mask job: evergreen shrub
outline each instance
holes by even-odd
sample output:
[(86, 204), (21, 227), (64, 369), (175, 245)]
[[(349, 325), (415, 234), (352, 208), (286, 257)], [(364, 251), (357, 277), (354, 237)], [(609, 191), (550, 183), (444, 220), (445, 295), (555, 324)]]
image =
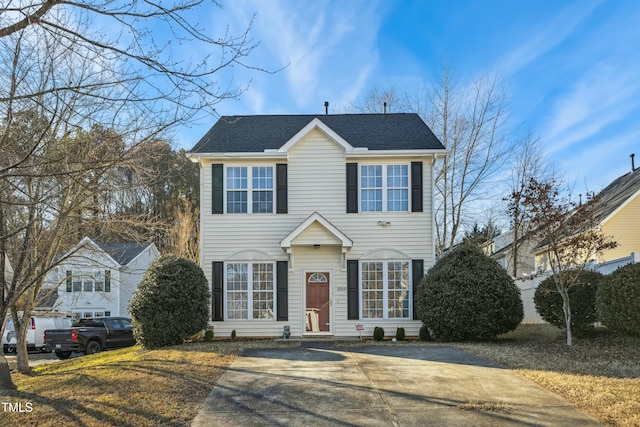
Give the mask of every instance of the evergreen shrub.
[[(574, 284), (570, 286), (568, 291), (571, 313), (571, 332), (576, 335), (584, 335), (593, 330), (594, 324), (598, 319), (596, 308), (596, 294), (598, 286), (604, 276), (597, 272), (585, 270), (574, 272), (578, 275)], [(561, 329), (566, 330), (566, 322), (564, 317), (562, 297), (556, 287), (554, 275), (542, 281), (539, 285), (534, 295), (534, 303), (537, 311), (545, 321)]]
[(520, 292), (509, 275), (498, 263), (487, 256), (477, 247), (467, 244), (461, 246), (444, 256), (429, 270), (424, 278), (420, 281), (416, 297), (417, 315), (429, 329), (435, 339), (451, 341), (490, 339), (515, 329), (523, 319), (523, 308)]
[(600, 321), (610, 329), (618, 331), (628, 335), (636, 336), (640, 336), (640, 264), (629, 264), (619, 268), (609, 275), (605, 276), (598, 289), (596, 299), (596, 303)]
[(130, 303), (129, 310), (132, 318), (133, 332), (136, 339), (142, 346), (149, 349), (172, 345), (182, 344), (184, 340), (207, 327), (209, 312), (208, 307), (210, 296), (207, 280), (201, 268), (190, 260), (174, 255), (163, 255), (152, 263), (144, 275)]

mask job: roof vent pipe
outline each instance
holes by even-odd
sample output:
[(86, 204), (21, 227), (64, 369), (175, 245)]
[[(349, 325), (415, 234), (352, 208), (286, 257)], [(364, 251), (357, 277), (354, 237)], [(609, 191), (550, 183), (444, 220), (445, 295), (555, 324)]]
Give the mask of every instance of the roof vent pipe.
[(329, 103), (330, 102), (326, 101), (324, 103), (325, 110), (325, 114), (328, 115), (328, 111)]
[(384, 102), (383, 103), (383, 113), (386, 114), (387, 114), (387, 108), (386, 110), (387, 105), (386, 101)]
[(631, 155), (630, 153), (631, 160), (631, 164), (632, 172), (636, 171), (635, 170), (635, 166), (634, 159), (635, 155), (633, 152)]

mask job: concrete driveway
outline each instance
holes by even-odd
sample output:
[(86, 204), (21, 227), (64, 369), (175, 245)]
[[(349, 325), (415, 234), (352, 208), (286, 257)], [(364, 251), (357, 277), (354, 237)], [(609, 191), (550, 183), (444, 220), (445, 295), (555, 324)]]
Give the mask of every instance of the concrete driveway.
[(525, 379), (460, 350), (443, 347), (403, 345), (352, 347), (337, 347), (324, 343), (303, 343), (300, 348), (248, 350), (234, 362), (213, 390), (192, 425), (196, 427), (213, 426), (442, 426), (594, 426), (599, 424), (554, 394)]

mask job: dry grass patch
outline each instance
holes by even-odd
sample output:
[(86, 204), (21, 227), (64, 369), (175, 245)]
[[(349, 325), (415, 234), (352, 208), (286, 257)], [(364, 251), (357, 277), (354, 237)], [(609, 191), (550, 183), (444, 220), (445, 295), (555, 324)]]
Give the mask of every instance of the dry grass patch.
[(518, 374), (531, 380), (552, 391), (604, 424), (614, 426), (640, 426), (640, 339), (620, 336), (602, 329), (590, 337), (577, 339), (572, 347), (566, 347), (564, 333), (549, 325), (523, 325), (513, 332), (491, 342), (455, 344), (456, 346), (504, 367), (516, 370)]
[(253, 347), (276, 346), (280, 344), (265, 341), (249, 342), (228, 342), (200, 343), (156, 350), (143, 350), (138, 347), (100, 353), (35, 368), (32, 375), (12, 374), (18, 391), (0, 394), (0, 401), (5, 402), (21, 403), (23, 408), (29, 403), (34, 409), (30, 412), (15, 413), (7, 412), (2, 413), (2, 425), (21, 425), (56, 426), (64, 425), (99, 426), (156, 426), (160, 425), (183, 426), (190, 425), (207, 396), (226, 369), (244, 349)]

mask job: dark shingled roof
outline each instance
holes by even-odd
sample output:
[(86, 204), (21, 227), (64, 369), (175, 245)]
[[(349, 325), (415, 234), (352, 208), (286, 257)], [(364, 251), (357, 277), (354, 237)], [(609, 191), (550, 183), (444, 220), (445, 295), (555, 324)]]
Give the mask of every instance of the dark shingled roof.
[(42, 310), (55, 308), (54, 306), (58, 298), (58, 288), (53, 289), (49, 288), (45, 288), (40, 290), (36, 299), (38, 303), (36, 309)]
[(601, 221), (611, 214), (624, 203), (640, 189), (640, 170), (635, 170), (624, 175), (614, 180), (598, 194), (598, 205), (596, 209), (596, 216)]
[(130, 262), (152, 243), (148, 242), (142, 243), (129, 242), (113, 243), (106, 243), (98, 241), (94, 241), (99, 247), (121, 265), (126, 265)]
[(339, 135), (353, 147), (365, 147), (372, 150), (444, 149), (442, 144), (418, 115), (413, 113), (399, 114), (352, 114), (318, 115), (269, 115), (247, 116), (223, 116), (216, 123), (192, 149), (190, 153), (255, 152), (262, 152), (266, 149), (278, 149), (314, 119), (317, 118)]

